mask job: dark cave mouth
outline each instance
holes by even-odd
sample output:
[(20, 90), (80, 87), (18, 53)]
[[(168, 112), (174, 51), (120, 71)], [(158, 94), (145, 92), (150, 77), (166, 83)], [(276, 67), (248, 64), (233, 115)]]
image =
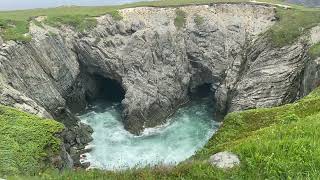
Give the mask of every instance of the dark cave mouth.
[(201, 84), (193, 88), (190, 88), (188, 92), (188, 96), (189, 96), (191, 100), (201, 99), (206, 98), (212, 97), (214, 93), (214, 91), (212, 89), (212, 83), (204, 83), (202, 84)]
[[(123, 125), (121, 112), (122, 112), (121, 102), (124, 98), (125, 92), (119, 82), (115, 80), (99, 76), (95, 76), (95, 82), (96, 92), (93, 106), (85, 113), (79, 116), (82, 122), (92, 127), (94, 132), (92, 136), (94, 140), (88, 145), (95, 147), (92, 151), (88, 152), (82, 162), (89, 162), (91, 167), (110, 170), (132, 168), (137, 166), (142, 167), (149, 165), (166, 164), (171, 165), (176, 164), (190, 157), (198, 150), (203, 147), (220, 126), (220, 123), (215, 121), (212, 116), (212, 102), (210, 98), (213, 93), (211, 83), (205, 83), (188, 90), (191, 101), (178, 109), (174, 114), (167, 119), (168, 125), (149, 128), (138, 137), (128, 132)], [(177, 142), (179, 145), (177, 149)], [(144, 150), (148, 148), (147, 152)]]
[[(211, 101), (208, 97), (197, 100), (193, 100), (182, 106), (171, 116), (167, 118), (167, 124), (151, 128), (147, 128), (138, 136), (130, 133), (125, 129), (121, 120), (121, 109), (119, 109), (120, 104), (98, 104), (85, 114), (79, 116), (82, 122), (89, 125), (93, 128), (93, 141), (88, 144), (93, 147), (93, 150), (85, 154), (84, 163), (89, 162), (92, 168), (111, 170), (121, 170), (129, 168), (159, 165), (175, 165), (187, 159), (204, 146), (218, 129), (221, 123), (215, 121), (212, 115), (212, 110)], [(199, 91), (201, 97), (207, 94)], [(209, 89), (204, 87), (199, 89)]]
[(121, 85), (118, 81), (110, 78), (106, 78), (102, 76), (98, 75), (93, 75), (93, 77), (96, 83), (96, 86), (95, 95), (93, 96), (86, 95), (86, 98), (89, 103), (90, 104), (97, 101), (103, 102), (114, 103), (121, 103), (121, 102), (125, 97), (125, 91)]

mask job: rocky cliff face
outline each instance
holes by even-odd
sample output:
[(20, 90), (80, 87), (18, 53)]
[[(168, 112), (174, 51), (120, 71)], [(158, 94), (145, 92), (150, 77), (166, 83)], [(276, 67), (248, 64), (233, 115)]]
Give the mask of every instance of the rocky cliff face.
[(66, 129), (63, 133), (65, 144), (65, 148), (70, 151), (70, 147), (75, 146), (82, 146), (91, 141), (91, 129), (85, 125), (80, 123), (78, 119), (75, 115), (71, 113), (66, 103), (69, 94), (73, 92), (72, 90), (76, 83), (80, 74), (79, 64), (77, 60), (77, 54), (72, 50), (73, 46), (72, 39), (68, 38), (68, 32), (65, 37), (59, 36), (50, 36), (46, 35), (44, 30), (38, 28), (33, 25), (30, 28), (33, 39), (30, 43), (24, 44), (11, 41), (3, 43), (0, 50), (0, 71), (1, 83), (0, 94), (1, 92), (0, 100), (1, 104), (13, 106), (31, 113), (50, 118), (54, 118), (62, 122), (66, 125)]
[[(271, 7), (245, 4), (219, 4), (210, 6), (188, 6), (179, 8), (187, 14), (185, 27), (179, 29), (174, 24), (176, 13), (176, 8), (135, 8), (122, 10), (123, 21), (115, 22), (109, 15), (98, 18), (98, 27), (76, 42), (76, 50), (79, 54), (79, 60), (89, 73), (96, 73), (109, 78), (115, 79), (121, 83), (126, 92), (125, 98), (122, 102), (124, 109), (123, 115), (126, 129), (134, 133), (139, 133), (143, 128), (158, 125), (181, 104), (188, 100), (188, 91), (199, 85), (206, 83), (212, 84), (212, 90), (222, 89), (221, 85), (226, 77), (226, 72), (233, 65), (237, 68), (235, 63), (243, 61), (242, 55), (248, 45), (252, 40), (257, 39), (259, 34), (265, 31), (273, 24), (275, 10)], [(237, 71), (234, 75), (229, 74), (229, 79), (238, 79)], [(202, 22), (195, 22), (198, 17), (202, 18)], [(221, 106), (225, 106), (226, 102), (220, 101)]]
[[(305, 65), (303, 81), (302, 80), (301, 92), (301, 96), (305, 96), (307, 95), (314, 89), (320, 85), (320, 57), (313, 59), (308, 59)], [(307, 43), (313, 45), (320, 42), (320, 26), (316, 26), (310, 30), (310, 35), (308, 39), (306, 40), (310, 41)]]
[[(123, 17), (122, 21), (115, 21), (108, 15), (97, 17), (98, 25), (95, 29), (82, 33), (76, 33), (67, 27), (59, 29), (46, 26), (41, 28), (31, 24), (30, 31), (33, 38), (30, 43), (23, 44), (11, 41), (3, 43), (0, 47), (0, 78), (1, 82), (0, 91), (0, 103), (17, 107), (35, 114), (47, 117), (52, 117), (64, 123), (68, 129), (63, 134), (68, 151), (73, 146), (82, 146), (91, 140), (90, 135), (91, 129), (79, 122), (74, 113), (83, 110), (87, 103), (88, 98), (93, 97), (97, 94), (97, 88), (102, 85), (94, 76), (99, 76), (115, 80), (121, 85), (125, 92), (125, 97), (122, 102), (124, 108), (123, 117), (125, 128), (131, 132), (137, 134), (147, 127), (155, 126), (160, 124), (183, 103), (189, 100), (188, 93), (193, 91), (197, 86), (207, 83), (211, 85), (218, 116), (228, 112), (252, 108), (275, 106), (293, 101), (312, 88), (308, 85), (310, 80), (315, 85), (320, 83), (312, 80), (319, 71), (312, 63), (319, 65), (318, 61), (309, 61), (306, 55), (307, 45), (299, 41), (292, 45), (281, 48), (274, 48), (263, 33), (276, 22), (274, 8), (269, 6), (253, 4), (213, 4), (209, 5), (179, 7), (186, 13), (185, 26), (180, 28), (175, 26), (176, 8), (157, 8), (147, 7), (124, 9), (120, 12)], [(304, 70), (312, 67), (312, 71)]]

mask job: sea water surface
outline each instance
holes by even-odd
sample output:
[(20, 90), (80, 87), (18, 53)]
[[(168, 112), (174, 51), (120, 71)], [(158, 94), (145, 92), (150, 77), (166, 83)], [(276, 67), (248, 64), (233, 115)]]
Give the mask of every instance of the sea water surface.
[(90, 124), (94, 131), (93, 136), (94, 140), (88, 145), (93, 148), (91, 152), (87, 153), (82, 161), (91, 163), (91, 167), (104, 169), (113, 170), (159, 164), (172, 165), (182, 161), (190, 157), (198, 150), (204, 146), (209, 139), (219, 127), (219, 123), (213, 120), (212, 107), (207, 99), (193, 102), (179, 109), (172, 117), (168, 119), (168, 123), (159, 127), (146, 129), (141, 136), (134, 136), (125, 130), (121, 121), (121, 105), (118, 103), (97, 103), (85, 114), (79, 116), (83, 123)]

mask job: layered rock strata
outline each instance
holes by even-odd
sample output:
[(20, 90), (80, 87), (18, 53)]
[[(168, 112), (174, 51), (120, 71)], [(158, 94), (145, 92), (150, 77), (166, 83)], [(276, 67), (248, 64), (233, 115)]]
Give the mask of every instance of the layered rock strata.
[[(96, 28), (78, 34), (69, 27), (54, 28), (47, 26), (41, 27), (31, 24), (29, 29), (33, 40), (27, 44), (12, 41), (0, 43), (0, 103), (18, 108), (40, 116), (54, 118), (66, 125), (66, 130), (63, 135), (67, 152), (74, 152), (74, 147), (82, 147), (91, 140), (92, 128), (80, 123), (74, 113), (81, 112), (88, 105), (88, 99), (94, 99), (102, 82), (93, 77), (98, 76), (117, 81), (125, 92), (123, 102), (123, 121), (126, 129), (135, 134), (141, 133), (144, 128), (151, 127), (164, 123), (168, 116), (189, 99), (188, 94), (201, 85), (210, 83), (218, 116), (228, 112), (260, 107), (276, 106), (293, 101), (307, 93), (319, 83), (319, 60), (311, 60), (307, 55), (308, 42), (302, 41), (280, 48), (274, 47), (265, 33), (276, 21), (274, 7), (267, 5), (238, 3), (232, 4), (220, 3), (210, 5), (186, 6), (175, 8), (164, 8), (144, 7), (124, 9), (120, 11), (123, 19), (117, 22), (109, 14), (97, 18), (98, 24)], [(176, 26), (177, 9), (186, 13), (184, 27)]]

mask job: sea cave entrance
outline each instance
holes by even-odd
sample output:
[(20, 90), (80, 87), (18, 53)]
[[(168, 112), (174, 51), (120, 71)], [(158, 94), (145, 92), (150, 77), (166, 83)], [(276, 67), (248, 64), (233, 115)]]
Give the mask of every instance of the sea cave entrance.
[(136, 136), (126, 131), (121, 120), (121, 102), (124, 97), (124, 90), (117, 81), (99, 76), (95, 77), (98, 86), (96, 100), (102, 102), (95, 104), (86, 113), (79, 116), (82, 122), (91, 126), (95, 132), (92, 135), (93, 141), (89, 143), (93, 150), (85, 154), (83, 163), (90, 162), (90, 167), (111, 170), (141, 167), (160, 164), (171, 165), (176, 164), (190, 157), (198, 150), (206, 144), (206, 143), (219, 127), (219, 122), (214, 121), (212, 114), (212, 106), (207, 103), (212, 100), (209, 98), (212, 93), (211, 84), (203, 84), (196, 87), (189, 91), (190, 97), (194, 100), (178, 109), (177, 112), (167, 119), (168, 123), (162, 126), (146, 129), (141, 135)]
[(188, 94), (191, 99), (192, 100), (199, 99), (208, 98), (213, 96), (212, 84), (210, 83), (205, 83), (201, 84), (193, 88), (191, 88), (190, 87), (189, 92)]
[(94, 96), (87, 96), (87, 99), (89, 103), (91, 103), (95, 101), (115, 103), (121, 103), (125, 96), (125, 91), (121, 85), (118, 81), (110, 78), (106, 78), (102, 76), (98, 75), (94, 75), (93, 77), (96, 85), (95, 94)]

